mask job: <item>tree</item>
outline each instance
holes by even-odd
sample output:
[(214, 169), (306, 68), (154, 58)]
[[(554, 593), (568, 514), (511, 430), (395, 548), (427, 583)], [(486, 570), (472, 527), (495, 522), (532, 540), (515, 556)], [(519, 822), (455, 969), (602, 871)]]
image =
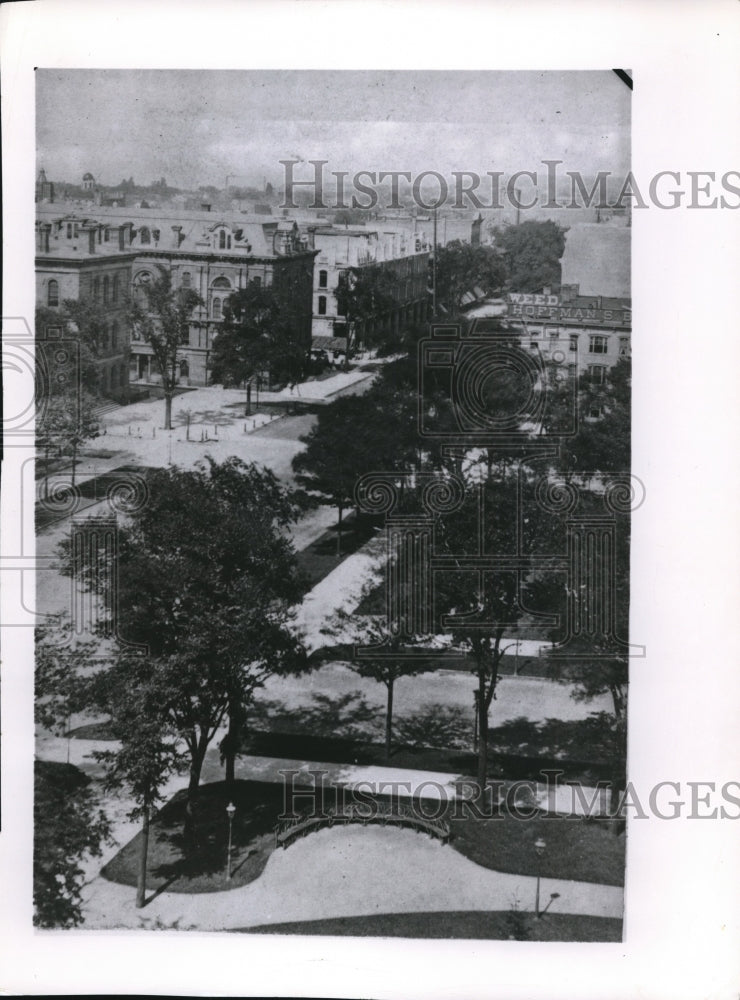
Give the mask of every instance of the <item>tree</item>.
[(342, 515), (345, 509), (354, 505), (354, 490), (359, 477), (374, 469), (386, 472), (403, 467), (417, 443), (415, 406), (413, 398), (380, 386), (377, 392), (371, 391), (362, 396), (341, 397), (319, 411), (317, 422), (301, 440), (307, 447), (293, 459), (293, 467), (298, 482), (309, 490), (319, 494), (338, 509), (337, 554), (341, 552)]
[(561, 260), (565, 246), (565, 234), (567, 229), (550, 220), (544, 221), (529, 220), (520, 224), (494, 230), (496, 245), (503, 253), (507, 274), (507, 285), (510, 290), (518, 292), (541, 292), (545, 286), (555, 290), (560, 289), (561, 275)]
[(77, 455), (80, 447), (85, 441), (99, 436), (99, 423), (94, 407), (94, 401), (87, 393), (74, 391), (55, 394), (43, 401), (41, 405), (37, 422), (37, 442), (45, 451), (46, 482), (48, 482), (49, 451), (55, 449), (60, 453), (69, 453), (72, 459), (72, 486), (75, 486)]
[(505, 279), (505, 266), (500, 254), (493, 247), (483, 246), (475, 246), (455, 239), (446, 245), (435, 248), (436, 295), (438, 304), (442, 304), (448, 313), (455, 315), (461, 311), (463, 304), (463, 297), (477, 286), (489, 295), (500, 293)]
[(152, 281), (139, 285), (141, 299), (134, 301), (131, 307), (131, 320), (141, 337), (151, 348), (161, 376), (165, 402), (165, 429), (171, 429), (172, 400), (178, 377), (178, 356), (183, 344), (188, 344), (191, 315), (194, 308), (203, 305), (203, 300), (193, 289), (187, 288), (172, 289), (171, 273), (158, 264), (159, 276)]
[[(479, 735), (478, 782), (481, 793), (485, 789), (488, 769), (489, 712), (496, 693), (502, 659), (510, 647), (505, 641), (505, 633), (516, 626), (524, 614), (521, 603), (520, 573), (516, 570), (493, 568), (480, 573), (476, 570), (461, 568), (441, 575), (437, 588), (441, 615), (456, 618), (444, 629), (451, 634), (454, 647), (464, 652), (476, 680), (475, 700)], [(484, 481), (469, 486), (463, 506), (453, 514), (440, 517), (436, 532), (440, 552), (457, 558), (482, 552), (495, 556), (517, 551), (520, 499), (516, 468), (509, 469), (503, 455), (496, 463), (488, 462)], [(552, 522), (540, 524), (535, 510), (527, 510), (525, 548), (532, 549), (533, 537), (552, 532)]]
[[(252, 379), (264, 371), (269, 371), (271, 379), (283, 376), (291, 383), (298, 381), (305, 370), (307, 352), (301, 340), (296, 305), (289, 295), (281, 295), (273, 289), (252, 283), (231, 295), (225, 304), (222, 327), (214, 342), (211, 358), (211, 381), (227, 386), (244, 384), (248, 386)], [(249, 395), (246, 412), (250, 412)]]
[(396, 305), (396, 282), (389, 268), (382, 265), (368, 264), (363, 266), (348, 268), (340, 272), (338, 283), (334, 293), (337, 303), (338, 314), (345, 317), (347, 329), (347, 350), (345, 356), (348, 360), (350, 351), (355, 344), (362, 341), (371, 346), (378, 333), (372, 328), (385, 320)]
[(100, 806), (98, 797), (92, 788), (90, 778), (73, 765), (37, 760), (34, 765), (34, 864), (33, 871), (34, 925), (44, 928), (67, 928), (79, 925), (82, 920), (81, 895), (84, 875), (83, 862), (87, 856), (99, 857), (102, 853), (102, 845), (110, 839), (110, 825)]
[[(257, 687), (270, 675), (300, 671), (306, 667), (305, 653), (294, 631), (291, 607), (303, 595), (292, 546), (284, 531), (302, 510), (296, 498), (280, 486), (272, 473), (231, 458), (220, 464), (210, 459), (193, 470), (163, 469), (148, 477), (148, 503), (130, 515), (130, 523), (120, 527), (117, 565), (119, 630), (126, 641), (146, 648), (146, 655), (137, 660), (137, 685), (153, 694), (147, 704), (159, 706), (168, 726), (187, 746), (189, 769), (186, 840), (195, 842), (195, 815), (202, 764), (211, 742), (227, 716), (237, 728)], [(82, 579), (105, 599), (110, 599), (109, 583), (94, 564), (83, 568)], [(112, 691), (117, 672), (129, 670), (131, 649), (118, 648), (110, 674)], [(105, 674), (99, 685), (100, 707), (114, 714), (116, 704), (106, 702)], [(72, 569), (72, 555), (68, 541), (61, 551), (67, 573)]]
[[(387, 631), (374, 619), (368, 618), (358, 625), (356, 619), (345, 612), (338, 612), (332, 625), (326, 632), (344, 634), (349, 629), (354, 633), (354, 646), (383, 646), (386, 653), (390, 651), (394, 656), (355, 656), (351, 664), (352, 668), (360, 677), (372, 679), (386, 687), (385, 746), (385, 759), (390, 761), (393, 730), (393, 705), (395, 684), (401, 677), (410, 677), (427, 668), (418, 661), (404, 655), (405, 649), (397, 638), (390, 638)], [(367, 597), (370, 591), (368, 588), (362, 596)]]
[(139, 865), (137, 875), (136, 907), (145, 906), (150, 821), (154, 807), (162, 798), (161, 789), (166, 778), (181, 767), (183, 752), (172, 723), (160, 700), (161, 690), (141, 657), (123, 656), (116, 661), (115, 667), (91, 679), (90, 685), (93, 690), (98, 689), (92, 700), (104, 705), (111, 715), (111, 733), (120, 743), (116, 750), (95, 751), (93, 756), (106, 767), (105, 788), (110, 791), (124, 790), (134, 799), (134, 807), (127, 816), (133, 820), (140, 818), (142, 822)]

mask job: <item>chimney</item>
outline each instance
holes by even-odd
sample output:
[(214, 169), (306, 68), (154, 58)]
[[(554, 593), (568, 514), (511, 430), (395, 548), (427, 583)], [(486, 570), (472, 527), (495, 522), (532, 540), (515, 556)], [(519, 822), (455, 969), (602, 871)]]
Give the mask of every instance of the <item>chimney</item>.
[(173, 225), (171, 228), (173, 233), (172, 242), (172, 247), (175, 249), (179, 249), (180, 244), (181, 240), (182, 225)]

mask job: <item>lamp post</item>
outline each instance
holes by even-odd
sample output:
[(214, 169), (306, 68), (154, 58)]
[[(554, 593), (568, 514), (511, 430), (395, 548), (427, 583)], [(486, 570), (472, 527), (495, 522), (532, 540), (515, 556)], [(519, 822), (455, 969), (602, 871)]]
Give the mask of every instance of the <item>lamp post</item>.
[(541, 916), (540, 907), (540, 892), (541, 870), (541, 860), (546, 848), (546, 843), (541, 836), (534, 842), (534, 847), (538, 858), (537, 869), (536, 892), (535, 915), (538, 920)]
[(228, 817), (229, 826), (227, 858), (227, 881), (231, 880), (232, 874), (231, 860), (232, 854), (232, 833), (233, 819), (237, 808), (230, 801), (226, 808), (226, 812)]

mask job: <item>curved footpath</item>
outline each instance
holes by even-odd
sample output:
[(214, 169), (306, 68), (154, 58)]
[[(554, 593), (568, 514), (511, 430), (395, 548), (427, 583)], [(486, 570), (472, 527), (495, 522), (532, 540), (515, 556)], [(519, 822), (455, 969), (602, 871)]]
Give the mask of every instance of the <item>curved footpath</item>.
[[(488, 871), (432, 838), (399, 828), (350, 826), (326, 828), (271, 854), (261, 878), (246, 886), (223, 892), (189, 895), (164, 892), (152, 900), (143, 910), (135, 910), (133, 889), (97, 878), (85, 889), (85, 928), (153, 927), (202, 930), (223, 930), (286, 922), (389, 913), (467, 910), (534, 910), (536, 878)], [(600, 917), (622, 917), (623, 893), (621, 887), (543, 878), (541, 886), (542, 907), (549, 901), (551, 893), (560, 893), (548, 910), (552, 913), (574, 913)]]

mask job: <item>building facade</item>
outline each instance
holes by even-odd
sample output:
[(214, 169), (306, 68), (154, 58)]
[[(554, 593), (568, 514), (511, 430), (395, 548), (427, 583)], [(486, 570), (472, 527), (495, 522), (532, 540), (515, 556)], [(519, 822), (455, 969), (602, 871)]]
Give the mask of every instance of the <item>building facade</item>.
[(542, 294), (508, 293), (506, 316), (520, 332), (523, 343), (545, 360), (568, 365), (571, 370), (579, 375), (586, 375), (597, 384), (605, 380), (608, 370), (620, 360), (631, 356), (631, 299), (624, 297), (588, 296), (580, 295), (578, 286), (563, 286), (559, 295), (550, 294), (546, 289)]
[(102, 303), (109, 312), (109, 324), (116, 324), (117, 344), (125, 336), (125, 358), (116, 358), (117, 370), (101, 387), (107, 395), (122, 388), (119, 365), (126, 364), (125, 386), (157, 383), (159, 378), (151, 347), (126, 325), (125, 332), (118, 312), (125, 313), (128, 297), (145, 302), (144, 286), (156, 279), (164, 268), (170, 275), (173, 288), (192, 288), (203, 302), (193, 310), (188, 340), (178, 355), (179, 378), (184, 385), (206, 385), (209, 381), (209, 359), (214, 340), (222, 326), (224, 306), (230, 295), (252, 282), (290, 297), (296, 338), (309, 354), (311, 343), (311, 314), (314, 252), (293, 221), (266, 217), (222, 216), (206, 212), (140, 212), (132, 215), (130, 209), (103, 206), (96, 208), (95, 219), (83, 218), (74, 213), (60, 214), (58, 206), (47, 206), (37, 220), (37, 303), (41, 305), (70, 298)]
[(397, 333), (402, 326), (423, 321), (428, 317), (430, 299), (428, 289), (429, 247), (424, 234), (405, 228), (372, 224), (367, 226), (309, 226), (312, 244), (317, 253), (314, 271), (312, 331), (314, 349), (332, 350), (343, 353), (347, 347), (347, 318), (340, 313), (336, 294), (342, 275), (352, 270), (375, 266), (384, 269), (391, 279), (388, 283), (395, 304), (385, 315), (372, 318), (365, 328), (365, 334), (369, 336), (379, 327)]
[(134, 254), (119, 250), (116, 229), (95, 220), (68, 215), (62, 215), (37, 222), (36, 239), (36, 302), (47, 318), (47, 326), (52, 325), (54, 314), (62, 315), (65, 300), (87, 303), (91, 308), (92, 337), (96, 368), (98, 390), (103, 396), (124, 400), (128, 397), (130, 360), (130, 329), (127, 306)]

